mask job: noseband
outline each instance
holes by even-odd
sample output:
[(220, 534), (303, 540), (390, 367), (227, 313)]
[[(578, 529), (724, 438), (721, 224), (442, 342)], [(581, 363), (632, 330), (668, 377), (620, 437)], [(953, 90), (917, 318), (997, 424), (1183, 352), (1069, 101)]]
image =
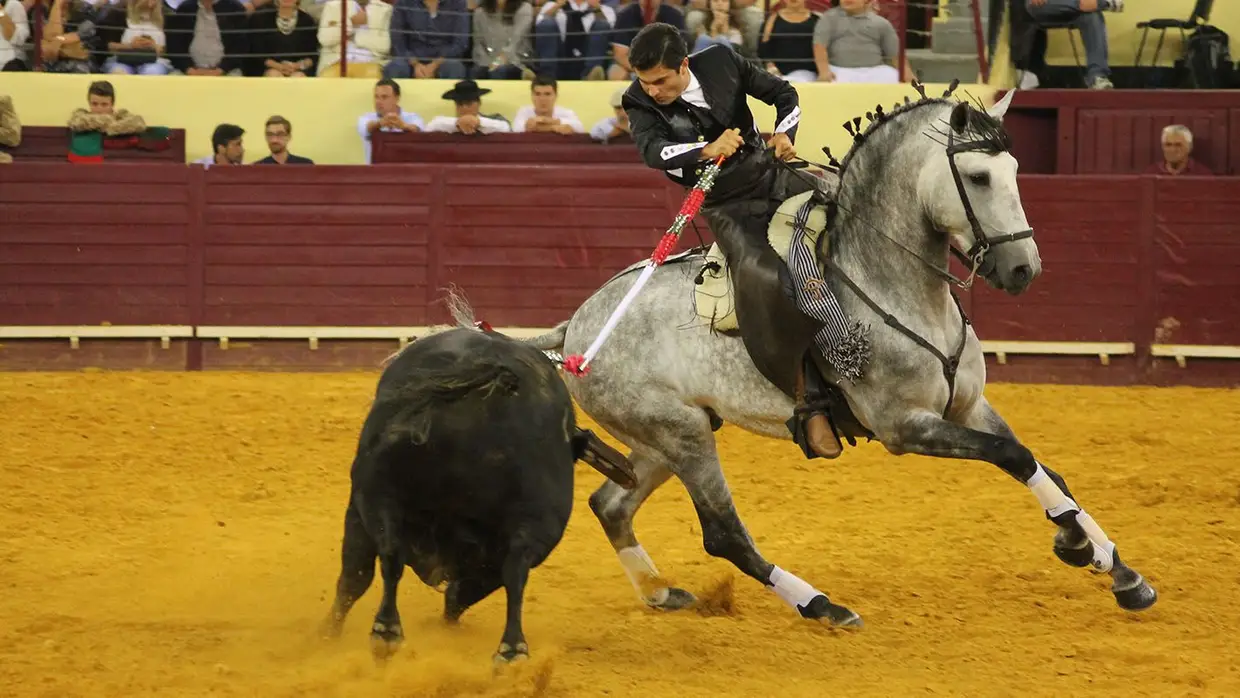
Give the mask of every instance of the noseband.
[(972, 207), (955, 160), (957, 154), (965, 152), (981, 152), (989, 149), (989, 145), (983, 141), (955, 142), (954, 129), (948, 128), (947, 156), (951, 173), (975, 241), (972, 247), (966, 252), (962, 252), (952, 244), (951, 252), (972, 270), (968, 282), (963, 282), (953, 279), (961, 288), (968, 288), (971, 284), (973, 276), (981, 266), (987, 252), (993, 247), (1010, 242), (1033, 237), (1033, 228), (992, 237), (987, 236), (975, 214)]

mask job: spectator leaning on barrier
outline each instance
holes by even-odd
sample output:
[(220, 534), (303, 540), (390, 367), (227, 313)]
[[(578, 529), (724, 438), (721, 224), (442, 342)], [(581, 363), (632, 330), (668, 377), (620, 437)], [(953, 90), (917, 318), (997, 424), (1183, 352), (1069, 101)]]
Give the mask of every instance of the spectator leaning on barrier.
[[(12, 102), (11, 95), (0, 95), (0, 146), (13, 148), (21, 144), (21, 124)], [(7, 164), (12, 163), (13, 159), (9, 153), (0, 150), (0, 164)]]
[(610, 98), (610, 105), (614, 112), (613, 116), (605, 117), (591, 127), (589, 134), (593, 139), (605, 144), (615, 140), (624, 139), (632, 140), (627, 112), (622, 108), (622, 97), (628, 85), (617, 89)]
[(536, 19), (535, 32), (535, 48), (539, 63), (538, 72), (567, 80), (585, 79), (590, 80), (601, 80), (606, 78), (607, 53), (616, 21), (616, 11), (598, 0), (550, 0), (543, 4)]
[(465, 0), (397, 0), (394, 6), (391, 28), (392, 58), (383, 69), (383, 76), (398, 79), (421, 78), (461, 79), (468, 75), (463, 61), (467, 54), (470, 38), (470, 17)]
[(1182, 175), (1199, 176), (1210, 176), (1214, 174), (1208, 167), (1191, 157), (1193, 146), (1193, 134), (1185, 125), (1173, 124), (1162, 129), (1161, 139), (1162, 159), (1145, 168), (1144, 173), (1174, 176)]
[(533, 12), (531, 4), (524, 0), (482, 0), (473, 11), (473, 59), (472, 78), (477, 79), (512, 79), (533, 77), (530, 33), (533, 22)]
[(372, 136), (376, 131), (393, 132), (414, 132), (423, 130), (424, 124), (420, 116), (416, 113), (403, 110), (400, 105), (401, 90), (399, 84), (389, 78), (383, 78), (377, 82), (373, 90), (374, 112), (364, 114), (359, 118), (357, 127), (363, 141), (364, 160), (367, 165), (372, 163)]
[(840, 6), (827, 10), (819, 19), (814, 29), (813, 45), (818, 81), (850, 83), (898, 83), (901, 79), (901, 71), (896, 65), (899, 59), (899, 39), (892, 24), (874, 10), (873, 0), (841, 0)]
[(506, 133), (511, 131), (511, 124), (500, 114), (481, 115), (481, 97), (492, 91), (487, 88), (479, 88), (475, 81), (471, 80), (458, 81), (453, 89), (442, 94), (443, 99), (452, 100), (455, 105), (456, 117), (440, 116), (433, 118), (427, 126), (426, 131), (469, 134)]
[(75, 133), (97, 131), (109, 136), (140, 133), (146, 129), (146, 125), (142, 117), (122, 109), (115, 109), (115, 88), (109, 81), (95, 81), (88, 88), (88, 108), (79, 108), (73, 111), (66, 126)]
[(533, 132), (554, 133), (566, 135), (586, 132), (579, 118), (572, 109), (556, 105), (558, 90), (557, 80), (546, 76), (537, 76), (531, 82), (531, 95), (532, 105), (521, 106), (516, 113), (512, 130), (516, 132)]
[(612, 40), (614, 63), (608, 71), (608, 78), (614, 80), (630, 80), (635, 78), (628, 61), (629, 47), (633, 39), (642, 28), (656, 22), (670, 25), (680, 30), (687, 44), (692, 44), (693, 40), (687, 32), (683, 13), (677, 7), (666, 4), (660, 0), (638, 0), (623, 7), (617, 14), (615, 29)]
[(0, 4), (0, 71), (25, 71), (29, 69), (21, 58), (21, 50), (27, 40), (31, 35), (30, 25), (25, 8), (21, 0), (8, 0)]
[(291, 139), (292, 129), (291, 123), (281, 115), (270, 116), (265, 125), (265, 138), (271, 154), (253, 164), (274, 165), (297, 164), (314, 165), (313, 160), (292, 154), (288, 149), (288, 144)]
[[(349, 21), (346, 31), (348, 42), (346, 50), (348, 63), (347, 68), (348, 77), (379, 78), (382, 73), (382, 65), (388, 61), (391, 49), (390, 26), (393, 7), (382, 0), (349, 0)], [(340, 21), (341, 0), (329, 0), (323, 7), (319, 24), (318, 39), (321, 50), (318, 65), (318, 75), (328, 77), (339, 76), (341, 30)]]
[(316, 25), (309, 14), (298, 9), (296, 0), (277, 0), (275, 7), (256, 11), (248, 20), (251, 60), (249, 75), (271, 77), (303, 77), (314, 74), (319, 49), (316, 36)]
[(242, 165), (244, 156), (244, 148), (243, 141), (244, 129), (234, 124), (223, 123), (218, 125), (214, 130), (211, 143), (213, 155), (196, 160), (191, 164), (200, 164), (207, 168), (216, 165)]
[(247, 10), (236, 0), (184, 0), (172, 14), (166, 16), (165, 24), (168, 35), (168, 54), (174, 68), (174, 72), (197, 76), (242, 75), (244, 55), (248, 53)]
[(818, 16), (809, 10), (805, 0), (782, 0), (779, 8), (772, 12), (763, 29), (760, 45), (759, 56), (767, 71), (790, 82), (811, 82), (817, 80), (813, 35)]

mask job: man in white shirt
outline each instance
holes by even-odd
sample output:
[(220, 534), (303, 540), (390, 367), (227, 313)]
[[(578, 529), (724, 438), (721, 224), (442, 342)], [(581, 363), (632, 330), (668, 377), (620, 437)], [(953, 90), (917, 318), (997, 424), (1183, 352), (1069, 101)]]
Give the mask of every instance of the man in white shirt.
[(432, 118), (425, 131), (433, 132), (473, 134), (508, 133), (512, 131), (511, 124), (500, 114), (481, 115), (481, 97), (492, 91), (488, 88), (480, 88), (474, 80), (468, 79), (457, 82), (453, 88), (442, 95), (443, 99), (455, 102), (456, 116), (439, 116)]
[(0, 71), (25, 71), (27, 67), (22, 59), (26, 40), (31, 36), (31, 28), (24, 5), (20, 0), (0, 0)]
[(364, 114), (359, 118), (357, 128), (363, 142), (365, 164), (372, 164), (372, 136), (376, 131), (395, 132), (416, 132), (424, 129), (423, 121), (416, 113), (403, 110), (400, 106), (400, 85), (390, 78), (383, 78), (376, 83), (373, 93), (375, 111)]
[(558, 87), (556, 78), (544, 75), (537, 75), (531, 82), (531, 93), (532, 105), (522, 106), (516, 113), (512, 131), (517, 132), (529, 132), (556, 133), (564, 135), (586, 132), (583, 125), (574, 111), (566, 107), (557, 106)]

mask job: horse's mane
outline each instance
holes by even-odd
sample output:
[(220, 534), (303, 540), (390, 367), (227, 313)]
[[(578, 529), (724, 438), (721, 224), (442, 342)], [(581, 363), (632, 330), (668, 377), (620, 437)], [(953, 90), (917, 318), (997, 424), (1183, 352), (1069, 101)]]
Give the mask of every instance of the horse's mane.
[[(978, 101), (974, 100), (977, 106), (961, 100), (951, 98), (960, 81), (954, 80), (940, 97), (927, 96), (924, 85), (915, 80), (912, 85), (921, 97), (916, 100), (905, 99), (903, 104), (897, 103), (887, 112), (880, 103), (863, 117), (869, 122), (864, 131), (861, 127), (863, 116), (858, 116), (845, 122), (843, 126), (854, 139), (842, 162), (834, 159), (828, 149), (823, 149), (840, 179), (839, 190), (827, 209), (827, 227), (834, 230), (840, 207), (839, 201), (845, 195), (845, 176), (859, 156), (864, 161), (871, 151), (867, 146), (876, 135), (885, 135), (892, 123), (906, 124), (908, 115), (931, 106), (967, 104), (969, 112), (967, 133), (956, 135), (957, 140), (968, 140), (980, 151), (993, 153), (1008, 152), (1012, 145), (1011, 138), (1000, 120), (990, 115)], [(923, 134), (946, 147), (950, 125), (945, 119), (936, 122)], [(867, 184), (870, 179), (888, 176), (882, 167), (870, 167), (861, 169), (862, 183), (850, 182), (848, 188), (868, 189)]]

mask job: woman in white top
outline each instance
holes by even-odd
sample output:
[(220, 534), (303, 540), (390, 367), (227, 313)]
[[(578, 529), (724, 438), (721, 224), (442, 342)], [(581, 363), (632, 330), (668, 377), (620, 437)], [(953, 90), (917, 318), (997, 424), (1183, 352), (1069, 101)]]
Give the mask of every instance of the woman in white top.
[(24, 6), (21, 0), (9, 0), (5, 2), (0, 2), (0, 71), (24, 71), (29, 69), (21, 58), (24, 44), (30, 37), (30, 26)]
[(108, 42), (108, 50), (112, 54), (103, 64), (103, 72), (117, 74), (166, 75), (171, 71), (171, 63), (165, 56), (165, 38), (163, 14), (160, 0), (125, 0), (126, 26), (119, 42)]
[(359, 77), (377, 80), (381, 77), (382, 65), (389, 61), (390, 47), (390, 25), (393, 7), (382, 0), (330, 0), (324, 5), (319, 18), (318, 41), (321, 51), (318, 63), (318, 75), (328, 77), (340, 77), (339, 63), (341, 54), (341, 1), (347, 1), (348, 25), (345, 30), (347, 37), (347, 77)]

